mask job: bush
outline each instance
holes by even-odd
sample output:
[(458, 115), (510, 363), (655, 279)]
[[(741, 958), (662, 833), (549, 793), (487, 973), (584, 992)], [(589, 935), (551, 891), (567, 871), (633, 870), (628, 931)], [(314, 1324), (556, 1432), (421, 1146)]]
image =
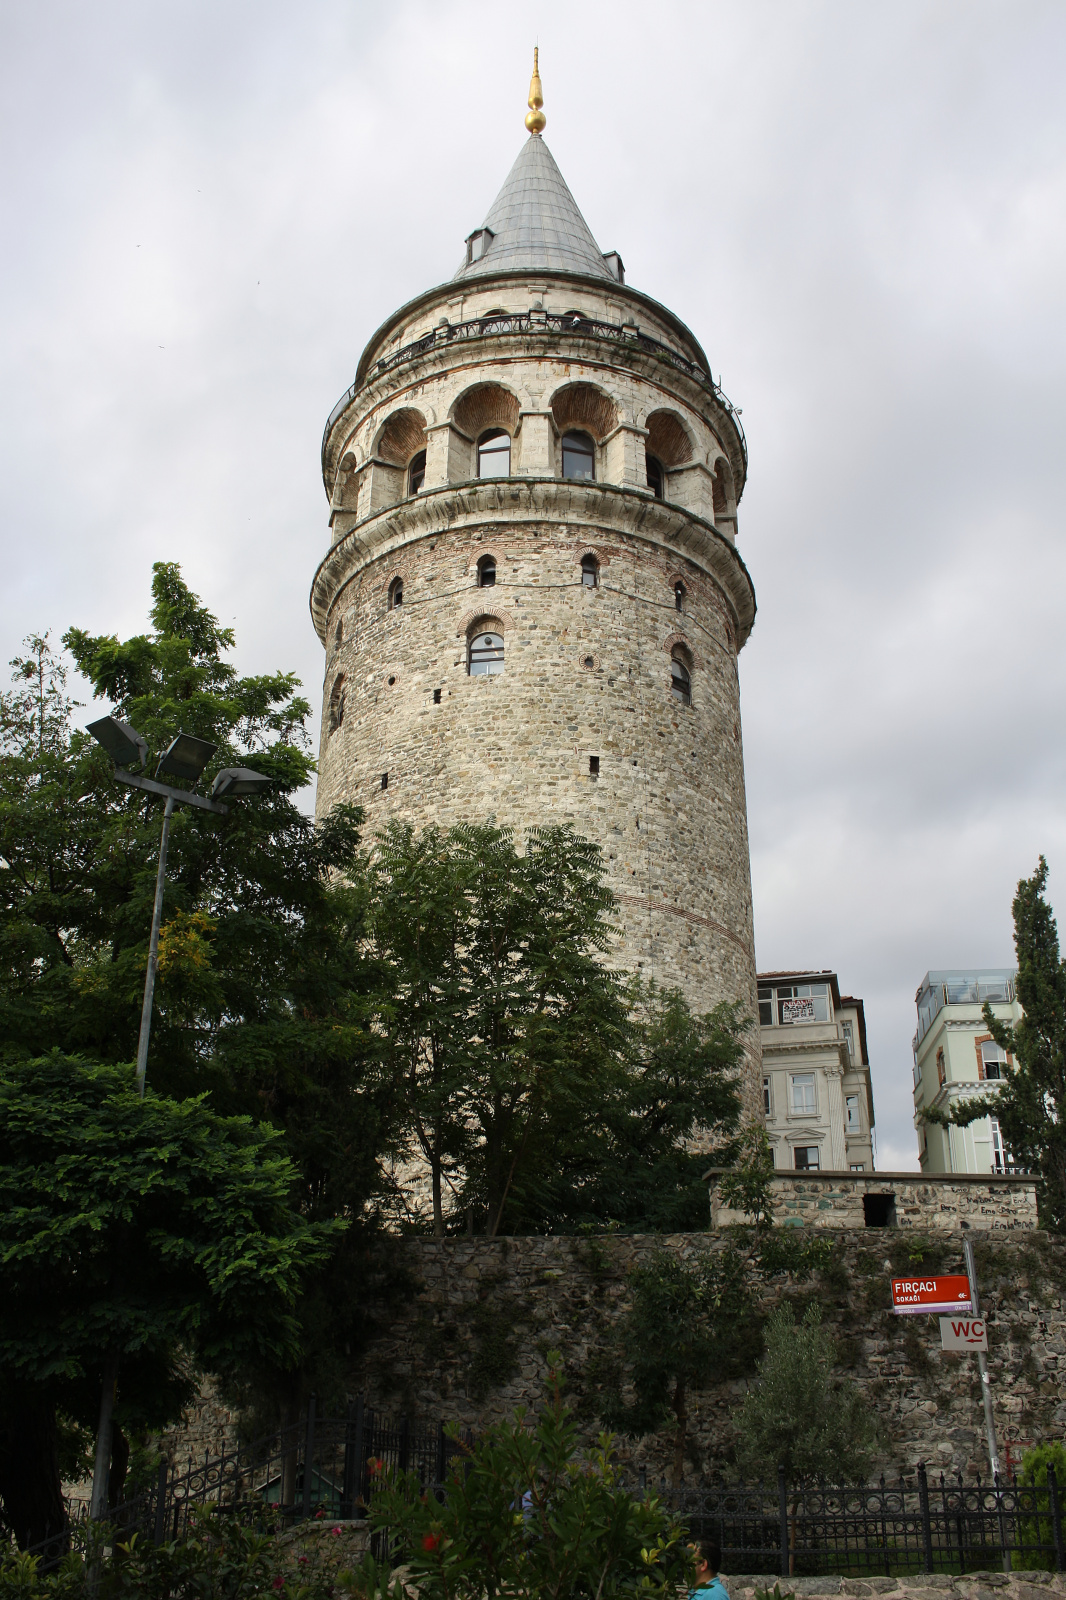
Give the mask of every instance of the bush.
[[(383, 1533), (393, 1556), (409, 1564), (410, 1578), (423, 1600), (480, 1600), (485, 1593), (550, 1600), (575, 1597), (603, 1600), (632, 1595), (673, 1600), (680, 1586), (691, 1581), (693, 1569), (683, 1525), (654, 1497), (636, 1499), (622, 1486), (609, 1435), (602, 1435), (597, 1449), (580, 1456), (572, 1412), (562, 1398), (557, 1356), (552, 1356), (545, 1403), (536, 1419), (528, 1422), (523, 1412), (489, 1430), (473, 1447), (453, 1460), (444, 1504), (424, 1495), (416, 1474), (385, 1474), (373, 1498), (370, 1522)], [(351, 1578), (352, 1591), (370, 1597), (384, 1592), (387, 1574), (369, 1558)]]
[[(1053, 1570), (1055, 1563), (1054, 1535), (1050, 1516), (1038, 1516), (1019, 1523), (1019, 1548), (1012, 1556), (1012, 1566), (1021, 1570)], [(1059, 1441), (1039, 1445), (1024, 1454), (1018, 1481), (1020, 1485), (1046, 1491), (1049, 1468), (1053, 1469), (1058, 1488), (1060, 1508), (1066, 1498), (1066, 1447)], [(1047, 1504), (1046, 1497), (1034, 1495), (1037, 1504)]]

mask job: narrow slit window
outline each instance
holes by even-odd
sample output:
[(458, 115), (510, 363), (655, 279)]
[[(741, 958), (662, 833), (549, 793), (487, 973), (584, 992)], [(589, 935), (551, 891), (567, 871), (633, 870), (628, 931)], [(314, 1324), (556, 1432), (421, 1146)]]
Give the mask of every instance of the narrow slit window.
[(655, 457), (648, 455), (646, 459), (646, 480), (648, 488), (657, 499), (664, 499), (665, 474), (662, 465)]
[(391, 581), (388, 592), (388, 610), (394, 610), (402, 605), (404, 596), (403, 578), (397, 577)]
[(594, 555), (586, 554), (581, 559), (581, 585), (588, 588), (594, 588), (598, 586), (599, 576), (599, 563)]
[(501, 633), (487, 632), (475, 636), (471, 641), (469, 652), (469, 674), (473, 676), (501, 674), (504, 670), (504, 640)]
[(439, 688), (433, 690), (433, 703), (436, 705), (441, 703), (442, 693), (441, 689)]
[(679, 580), (674, 584), (674, 593), (675, 609), (678, 613), (683, 611), (686, 594), (686, 589), (684, 583)]
[(600, 771), (600, 759), (598, 755), (589, 756), (589, 772), (591, 777), (598, 778)]
[(338, 620), (334, 634), (334, 648), (339, 649), (343, 641), (343, 620)]
[(412, 496), (418, 494), (424, 486), (426, 471), (426, 450), (417, 453), (410, 463), (408, 470), (408, 494)]
[(594, 463), (595, 457), (593, 441), (589, 435), (583, 432), (572, 431), (565, 434), (562, 441), (562, 476), (566, 479), (594, 479)]
[(479, 587), (490, 587), (496, 584), (497, 567), (496, 558), (491, 555), (486, 555), (479, 560), (477, 568), (477, 579)]
[(329, 729), (332, 734), (342, 726), (344, 717), (346, 694), (346, 678), (344, 674), (340, 674), (335, 680), (331, 690), (329, 714)]
[(382, 791), (386, 790), (388, 787), (388, 773), (387, 771), (381, 774), (380, 787)]
[(483, 434), (479, 440), (477, 450), (477, 466), (479, 478), (494, 478), (510, 476), (510, 464), (511, 438), (505, 431), (497, 429)]

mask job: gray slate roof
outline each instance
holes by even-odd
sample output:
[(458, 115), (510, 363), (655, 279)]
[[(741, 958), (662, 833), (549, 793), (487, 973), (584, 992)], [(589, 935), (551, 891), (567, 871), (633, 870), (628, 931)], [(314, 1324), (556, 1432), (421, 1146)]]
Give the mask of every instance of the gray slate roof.
[(463, 279), (511, 270), (546, 269), (614, 279), (542, 136), (532, 133), (523, 146), (483, 225), (495, 234), (485, 255), (469, 264), (464, 261), (453, 278)]

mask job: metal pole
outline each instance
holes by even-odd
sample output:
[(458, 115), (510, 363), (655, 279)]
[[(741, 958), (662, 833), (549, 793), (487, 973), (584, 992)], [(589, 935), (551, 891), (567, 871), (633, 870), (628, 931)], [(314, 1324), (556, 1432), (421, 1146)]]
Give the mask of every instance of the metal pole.
[(136, 1081), (139, 1096), (143, 1099), (144, 1091), (154, 989), (158, 962), (158, 944), (163, 902), (166, 862), (170, 821), (174, 808), (174, 799), (169, 795), (166, 801), (161, 836), (153, 916), (138, 1045)]
[[(981, 1386), (991, 1470), (994, 1482), (998, 1480), (1000, 1473), (1000, 1466), (989, 1375), (985, 1353), (978, 1350), (977, 1355)], [(971, 1297), (972, 1315), (977, 1318), (980, 1313), (973, 1244), (971, 1238), (966, 1238), (963, 1244)]]
[(90, 1505), (90, 1520), (99, 1521), (105, 1517), (108, 1509), (109, 1478), (113, 1431), (113, 1413), (119, 1365), (118, 1351), (111, 1351), (106, 1358), (103, 1376)]

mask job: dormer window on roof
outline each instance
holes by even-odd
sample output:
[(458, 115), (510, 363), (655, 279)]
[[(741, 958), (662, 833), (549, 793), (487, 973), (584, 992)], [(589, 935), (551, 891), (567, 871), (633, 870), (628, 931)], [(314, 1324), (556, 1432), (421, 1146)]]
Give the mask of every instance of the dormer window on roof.
[(492, 230), (486, 226), (478, 229), (469, 235), (466, 241), (466, 265), (470, 266), (474, 262), (479, 261), (485, 256), (495, 236)]

